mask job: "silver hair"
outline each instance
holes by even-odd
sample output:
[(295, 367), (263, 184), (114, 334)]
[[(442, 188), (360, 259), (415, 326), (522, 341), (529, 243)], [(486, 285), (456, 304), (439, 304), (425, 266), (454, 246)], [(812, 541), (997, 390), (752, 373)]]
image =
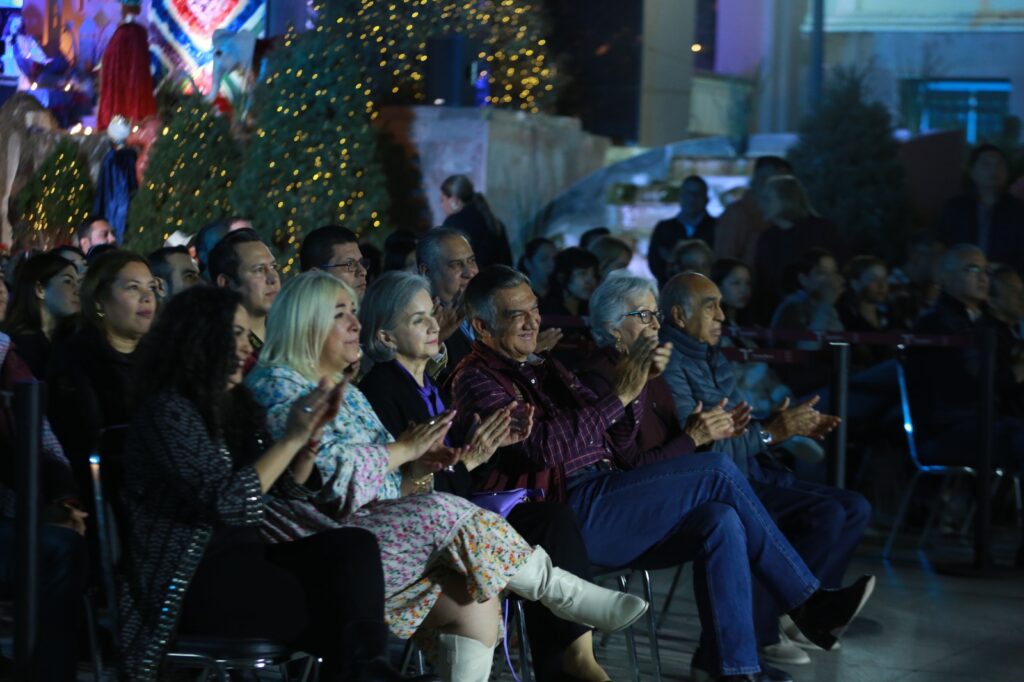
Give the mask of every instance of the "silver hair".
[(417, 265), (426, 267), (431, 272), (437, 272), (442, 265), (441, 258), (442, 245), (445, 241), (452, 238), (460, 238), (469, 242), (464, 233), (454, 229), (443, 227), (438, 227), (430, 230), (417, 240), (416, 249)]
[(943, 256), (942, 263), (942, 271), (947, 272), (958, 270), (961, 266), (965, 256), (979, 254), (985, 256), (984, 251), (976, 245), (965, 243), (961, 243), (949, 247)]
[(390, 361), (395, 358), (395, 350), (379, 339), (378, 332), (382, 330), (389, 331), (397, 326), (406, 307), (420, 290), (424, 290), (430, 293), (430, 285), (425, 277), (404, 271), (391, 271), (384, 273), (368, 287), (361, 302), (359, 316), (361, 327), (360, 342), (364, 352), (369, 358), (378, 363)]
[(492, 265), (482, 270), (477, 276), (472, 279), (467, 287), (463, 300), (466, 308), (468, 317), (479, 319), (490, 329), (494, 329), (497, 324), (497, 311), (494, 301), (494, 297), (499, 290), (513, 288), (525, 283), (529, 286), (530, 282), (528, 277), (522, 273), (509, 267), (501, 265)]
[(688, 283), (697, 278), (709, 279), (703, 274), (692, 272), (687, 272), (676, 275), (669, 280), (662, 289), (659, 300), (659, 307), (667, 319), (671, 319), (673, 306), (678, 306), (682, 309), (685, 317), (689, 318), (693, 313), (694, 304), (692, 292)]
[(595, 341), (599, 347), (611, 347), (615, 345), (615, 338), (610, 332), (620, 326), (629, 307), (629, 300), (639, 297), (646, 293), (651, 293), (657, 301), (658, 293), (653, 283), (644, 278), (626, 274), (611, 273), (592, 295), (589, 306), (589, 325)]

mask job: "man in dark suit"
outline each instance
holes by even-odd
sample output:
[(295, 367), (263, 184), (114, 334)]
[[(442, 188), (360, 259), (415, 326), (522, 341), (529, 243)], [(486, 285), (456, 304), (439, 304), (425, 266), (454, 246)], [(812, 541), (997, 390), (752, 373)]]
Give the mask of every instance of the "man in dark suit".
[(706, 208), (708, 201), (708, 185), (700, 176), (692, 175), (683, 180), (679, 196), (680, 212), (676, 217), (658, 222), (652, 234), (648, 254), (649, 267), (657, 279), (660, 288), (669, 279), (668, 266), (675, 246), (683, 240), (700, 239), (710, 245), (714, 243), (714, 231), (716, 220), (707, 213)]

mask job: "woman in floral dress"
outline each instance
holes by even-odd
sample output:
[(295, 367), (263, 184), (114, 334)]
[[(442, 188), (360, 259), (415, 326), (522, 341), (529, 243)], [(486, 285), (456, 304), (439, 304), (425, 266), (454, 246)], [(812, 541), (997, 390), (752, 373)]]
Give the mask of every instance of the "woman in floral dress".
[[(273, 540), (297, 539), (340, 523), (372, 531), (380, 544), (385, 575), (386, 613), (392, 632), (405, 639), (417, 633), (443, 679), (463, 682), (486, 681), (499, 632), (498, 596), (505, 588), (525, 598), (540, 601), (560, 617), (613, 631), (626, 627), (646, 612), (646, 601), (597, 587), (553, 566), (543, 549), (532, 549), (504, 519), (461, 498), (432, 491), (432, 473), (456, 461), (459, 454), (441, 444), (455, 415), (447, 413), (427, 424), (413, 426), (393, 440), (357, 387), (347, 386), (337, 417), (324, 427), (315, 458), (314, 474), (305, 484), (313, 489), (316, 506), (293, 499), (275, 499), (264, 531)], [(356, 296), (348, 286), (327, 274), (310, 271), (291, 280), (278, 296), (268, 318), (266, 339), (258, 365), (246, 380), (257, 400), (267, 408), (269, 428), (275, 437), (283, 430), (290, 406), (323, 378), (336, 379), (351, 370), (360, 357)], [(505, 432), (507, 442), (525, 438), (526, 434)]]

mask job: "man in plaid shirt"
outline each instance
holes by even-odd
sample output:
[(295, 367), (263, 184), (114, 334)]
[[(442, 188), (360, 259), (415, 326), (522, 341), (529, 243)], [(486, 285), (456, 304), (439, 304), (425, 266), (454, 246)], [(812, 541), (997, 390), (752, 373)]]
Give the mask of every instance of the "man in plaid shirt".
[(481, 271), (468, 285), (464, 299), (477, 341), (456, 371), (453, 386), (455, 406), (466, 428), (477, 414), (482, 419), (511, 402), (529, 403), (534, 409), (532, 433), (522, 443), (502, 450), (477, 472), (482, 489), (543, 488), (549, 499), (564, 501), (576, 512), (590, 557), (600, 566), (662, 568), (694, 560), (695, 590), (703, 632), (693, 664), (695, 679), (757, 680), (761, 670), (751, 611), (751, 575), (756, 576), (809, 639), (828, 649), (870, 596), (874, 581), (865, 579), (839, 590), (823, 590), (756, 497), (745, 478), (728, 457), (713, 452), (697, 453), (623, 471), (616, 462), (616, 448), (633, 440), (642, 414), (642, 395), (649, 377), (658, 375), (667, 362), (671, 349), (652, 340), (632, 348), (617, 370), (614, 392), (601, 399), (556, 361), (535, 356), (540, 318), (536, 298), (525, 275), (505, 266), (491, 266)]

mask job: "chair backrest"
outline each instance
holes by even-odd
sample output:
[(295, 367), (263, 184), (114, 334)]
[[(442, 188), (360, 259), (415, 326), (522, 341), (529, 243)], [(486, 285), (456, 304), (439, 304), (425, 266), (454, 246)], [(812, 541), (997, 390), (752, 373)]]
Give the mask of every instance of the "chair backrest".
[(897, 356), (897, 373), (903, 422), (903, 427), (907, 441), (908, 452), (914, 466), (918, 469), (922, 468), (918, 455), (912, 415), (911, 410), (907, 380), (907, 374), (905, 366), (906, 360), (906, 346), (899, 345)]
[(116, 650), (120, 650), (119, 636), (120, 632), (118, 601), (115, 573), (120, 549), (118, 517), (119, 480), (121, 448), (127, 426), (113, 426), (101, 432), (98, 451), (89, 456), (89, 461), (94, 502), (96, 534), (98, 539), (100, 583), (111, 628), (111, 634)]

